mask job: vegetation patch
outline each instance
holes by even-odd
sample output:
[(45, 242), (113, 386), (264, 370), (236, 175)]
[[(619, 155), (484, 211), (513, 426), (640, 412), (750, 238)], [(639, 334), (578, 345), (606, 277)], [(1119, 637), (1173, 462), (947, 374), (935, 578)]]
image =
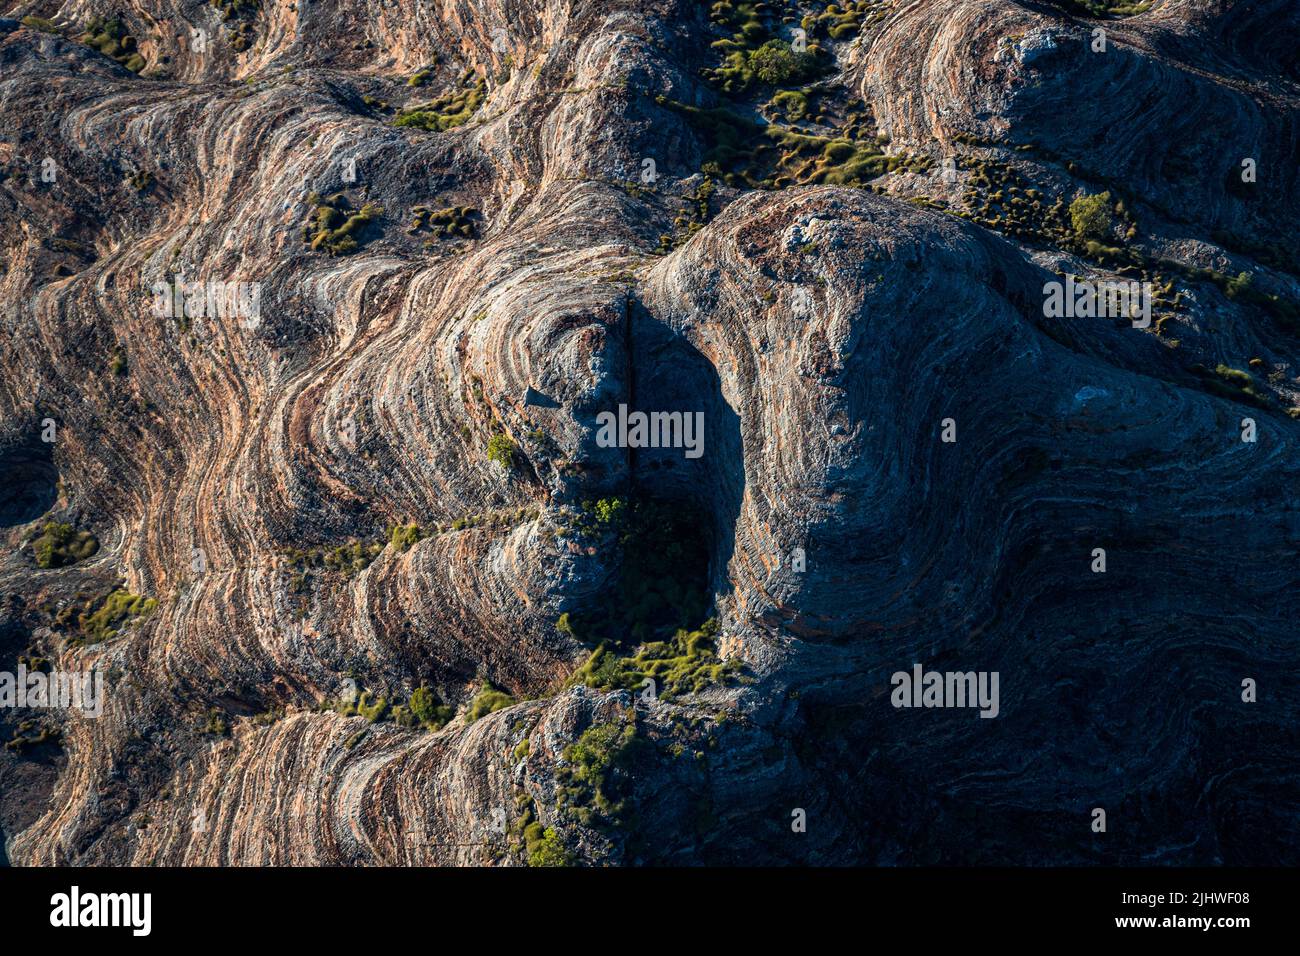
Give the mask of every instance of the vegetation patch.
[(359, 716), (364, 718), (371, 724), (390, 722), (409, 730), (438, 731), (454, 716), (454, 708), (442, 702), (433, 690), (421, 684), (412, 694), (407, 703), (399, 703), (364, 689), (350, 699), (327, 702), (321, 705), (321, 710), (332, 711), (344, 717)]
[(124, 589), (117, 589), (98, 599), (92, 598), (77, 602), (71, 602), (55, 615), (52, 623), (57, 628), (74, 627), (76, 632), (68, 643), (75, 645), (86, 645), (99, 643), (116, 637), (130, 623), (151, 613), (157, 606), (156, 599), (137, 596)]
[(56, 727), (49, 726), (41, 721), (29, 719), (19, 722), (16, 727), (13, 736), (5, 745), (6, 750), (21, 756), (26, 749), (38, 747), (48, 744), (57, 746), (61, 740), (61, 731)]
[(1098, 18), (1121, 17), (1131, 16), (1143, 13), (1150, 9), (1153, 4), (1148, 0), (1137, 2), (1130, 0), (1059, 0), (1061, 6), (1070, 12), (1078, 15)]
[(764, 125), (726, 109), (697, 107), (658, 97), (659, 103), (684, 115), (706, 144), (704, 171), (722, 180), (727, 186), (771, 190), (811, 184), (863, 186), (884, 174), (902, 169), (922, 171), (933, 165), (928, 158), (887, 155), (883, 150), (884, 140), (878, 137), (858, 138), (862, 133), (860, 126), (837, 131), (832, 135), (800, 131), (775, 123)]
[(645, 642), (666, 639), (680, 629), (694, 630), (705, 620), (711, 600), (709, 588), (709, 563), (711, 544), (708, 519), (687, 502), (667, 499), (613, 497), (585, 501), (580, 511), (566, 515), (565, 534), (592, 542), (595, 547), (620, 549), (620, 569), (613, 593), (595, 610), (570, 614), (569, 624), (576, 636), (592, 645), (604, 644), (629, 650)]
[(807, 15), (801, 20), (801, 26), (810, 38), (824, 35), (834, 40), (850, 40), (859, 35), (863, 30), (885, 19), (894, 6), (892, 0), (840, 0), (840, 2), (824, 4), (824, 9), (820, 12)]
[(251, 47), (255, 39), (255, 31), (252, 21), (256, 16), (260, 7), (259, 0), (212, 0), (212, 5), (222, 12), (222, 20), (225, 25), (227, 41), (236, 52), (243, 52)]
[(492, 686), (490, 682), (485, 682), (470, 703), (466, 715), (466, 723), (472, 723), (491, 713), (513, 705), (517, 701), (511, 695)]
[(516, 470), (520, 453), (518, 444), (511, 438), (503, 432), (497, 432), (490, 437), (487, 449), (487, 456), (489, 461), (499, 464), (509, 472)]
[(569, 518), (566, 534), (620, 548), (622, 559), (613, 593), (590, 613), (566, 612), (556, 621), (556, 629), (593, 647), (593, 652), (569, 679), (569, 686), (580, 684), (600, 690), (639, 689), (648, 678), (654, 681), (657, 695), (664, 699), (699, 691), (737, 676), (741, 670), (738, 662), (721, 660), (716, 650), (717, 621), (705, 618), (711, 601), (708, 584), (710, 542), (705, 518), (684, 502), (650, 499), (631, 500), (615, 497), (585, 502), (581, 511)]
[(529, 867), (560, 867), (573, 865), (573, 860), (555, 829), (544, 827), (536, 818), (533, 797), (520, 791), (515, 798), (516, 807), (521, 813), (512, 823), (508, 832), (509, 842), (515, 852), (521, 852)]
[(466, 71), (454, 89), (425, 104), (408, 109), (401, 110), (393, 121), (394, 125), (439, 132), (448, 130), (466, 123), (480, 107), (486, 95), (486, 81), (481, 77), (475, 77), (472, 71)]
[(645, 643), (629, 655), (623, 655), (603, 642), (571, 678), (571, 682), (602, 690), (639, 689), (647, 679), (653, 680), (657, 696), (669, 701), (680, 695), (701, 691), (739, 673), (740, 666), (737, 660), (722, 661), (717, 655), (715, 640), (718, 629), (717, 620), (711, 618), (701, 627), (690, 632), (680, 628), (670, 639)]
[(399, 705), (393, 708), (393, 720), (400, 726), (410, 728), (419, 727), (429, 731), (439, 730), (454, 717), (454, 708), (442, 702), (432, 690), (424, 685), (414, 690), (407, 705)]
[(1075, 233), (1081, 240), (1113, 241), (1115, 224), (1111, 214), (1112, 199), (1109, 191), (1104, 193), (1081, 196), (1072, 201), (1069, 208), (1070, 220)]
[(682, 245), (712, 218), (710, 200), (715, 190), (715, 185), (712, 177), (706, 174), (694, 191), (685, 199), (685, 208), (674, 220), (675, 233), (661, 235), (657, 253), (665, 254)]
[(657, 750), (649, 740), (638, 733), (635, 722), (595, 724), (563, 751), (563, 761), (556, 766), (557, 808), (582, 824), (599, 828), (630, 827), (634, 822), (632, 799), (636, 777), (657, 759)]
[(137, 40), (129, 34), (120, 20), (96, 17), (89, 20), (78, 41), (89, 46), (133, 72), (138, 74), (146, 65), (146, 61), (137, 51)]
[(341, 573), (350, 578), (364, 571), (383, 550), (385, 544), (376, 542), (367, 544), (354, 539), (345, 544), (330, 549), (320, 548), (307, 550), (289, 549), (284, 554), (291, 568), (303, 574), (320, 569)]
[(212, 708), (205, 714), (205, 723), (200, 730), (200, 734), (222, 737), (228, 736), (230, 727), (222, 711), (216, 708)]
[(733, 2), (721, 0), (711, 7), (710, 20), (731, 35), (713, 43), (711, 47), (722, 55), (722, 62), (718, 67), (705, 71), (705, 78), (732, 96), (743, 94), (758, 84), (778, 86), (806, 81), (824, 70), (827, 64), (818, 45), (810, 42), (804, 50), (795, 50), (789, 42), (776, 36), (773, 31), (772, 5), (764, 2)]
[(417, 523), (409, 525), (397, 525), (390, 531), (390, 543), (396, 550), (404, 552), (427, 535)]
[(423, 231), (428, 231), (438, 238), (476, 238), (478, 210), (468, 206), (449, 207), (435, 210), (427, 206), (419, 205), (412, 208), (412, 220), (408, 228), (409, 234), (417, 234)]
[(40, 536), (33, 541), (32, 545), (37, 565), (44, 569), (50, 569), (68, 566), (92, 556), (98, 551), (99, 543), (95, 536), (89, 532), (77, 530), (69, 523), (48, 522), (45, 526)]
[(309, 221), (303, 228), (303, 241), (309, 243), (313, 251), (324, 250), (332, 256), (348, 254), (357, 250), (367, 237), (369, 224), (383, 214), (383, 208), (375, 204), (367, 202), (358, 210), (353, 207), (345, 194), (341, 192), (325, 198), (313, 192), (307, 200), (314, 208)]
[(38, 16), (29, 15), (22, 17), (21, 22), (23, 26), (43, 32), (56, 35), (62, 35), (63, 31), (59, 26), (52, 21)]

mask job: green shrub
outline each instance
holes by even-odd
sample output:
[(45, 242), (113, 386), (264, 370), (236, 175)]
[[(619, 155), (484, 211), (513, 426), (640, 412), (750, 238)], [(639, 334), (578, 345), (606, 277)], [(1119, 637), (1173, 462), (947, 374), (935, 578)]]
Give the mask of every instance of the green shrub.
[(360, 210), (353, 209), (346, 195), (340, 192), (323, 199), (313, 193), (309, 198), (309, 204), (315, 205), (310, 220), (303, 228), (303, 241), (309, 243), (313, 251), (324, 250), (332, 256), (349, 254), (359, 248), (367, 226), (383, 214), (383, 208), (373, 203), (365, 203)]
[(528, 863), (529, 867), (563, 867), (572, 865), (572, 859), (555, 830), (551, 828), (543, 828), (540, 823), (534, 822), (525, 828), (524, 834)]
[(466, 723), (472, 723), (491, 713), (513, 705), (516, 701), (511, 695), (495, 688), (489, 683), (485, 682), (480, 690), (470, 703), (466, 716)]
[(134, 595), (125, 590), (117, 590), (110, 593), (99, 606), (82, 613), (79, 617), (78, 623), (86, 643), (96, 643), (116, 637), (121, 627), (135, 619), (148, 615), (157, 607), (157, 600)]
[(354, 540), (330, 549), (319, 548), (304, 550), (290, 548), (284, 553), (289, 566), (305, 579), (312, 570), (323, 569), (340, 572), (349, 578), (365, 570), (384, 550), (384, 542), (378, 541), (367, 544)]
[(654, 754), (654, 745), (638, 734), (635, 724), (630, 721), (621, 725), (614, 723), (593, 725), (563, 751), (564, 761), (556, 766), (557, 803), (584, 824), (623, 826), (630, 818), (630, 800), (638, 769), (642, 769)]
[(508, 435), (499, 432), (492, 435), (488, 443), (487, 454), (489, 461), (497, 463), (509, 471), (513, 471), (517, 465), (518, 446)]
[(429, 688), (422, 686), (413, 691), (408, 707), (411, 713), (419, 724), (430, 730), (437, 730), (446, 724), (454, 714), (454, 709), (448, 705), (443, 704)]
[(223, 715), (219, 709), (213, 708), (207, 712), (205, 724), (200, 731), (201, 734), (223, 737), (228, 735), (230, 728)]
[(789, 90), (777, 92), (769, 103), (769, 107), (788, 121), (796, 121), (806, 118), (809, 114), (809, 98), (803, 91)]
[(419, 541), (427, 536), (419, 524), (404, 525), (398, 525), (393, 528), (390, 535), (390, 542), (395, 549), (403, 552), (407, 550)]
[(1081, 196), (1072, 201), (1069, 208), (1070, 220), (1075, 233), (1080, 239), (1101, 241), (1113, 236), (1114, 226), (1111, 210), (1111, 196), (1109, 191), (1097, 194)]
[(61, 35), (62, 31), (56, 24), (47, 19), (35, 16), (30, 15), (22, 17), (21, 22), (23, 26), (43, 32), (56, 35)]
[(572, 637), (577, 637), (571, 621), (569, 612), (564, 612), (558, 618), (555, 626), (557, 631)]
[(445, 131), (466, 123), (478, 109), (486, 96), (486, 81), (482, 78), (473, 79), (472, 72), (467, 72), (462, 78), (457, 88), (423, 105), (401, 111), (394, 121), (394, 125), (433, 131)]
[(477, 226), (474, 217), (478, 216), (478, 209), (469, 206), (449, 207), (437, 210), (421, 205), (412, 208), (413, 219), (408, 228), (408, 233), (415, 234), (427, 229), (440, 239), (451, 238), (477, 238)]
[(737, 660), (722, 661), (716, 652), (717, 621), (711, 619), (695, 631), (678, 630), (671, 639), (646, 643), (629, 654), (603, 642), (569, 680), (571, 684), (580, 684), (602, 690), (639, 689), (648, 677), (654, 681), (657, 695), (668, 701), (682, 694), (699, 692), (740, 672), (740, 664)]
[(33, 541), (33, 548), (38, 566), (45, 569), (64, 567), (89, 558), (97, 552), (99, 544), (95, 536), (88, 532), (75, 530), (71, 524), (50, 522), (45, 527), (41, 535)]
[(768, 41), (749, 54), (749, 65), (758, 81), (775, 86), (784, 85), (801, 80), (813, 72), (813, 58), (805, 52), (797, 52), (785, 41), (774, 39)]
[(362, 716), (371, 723), (376, 723), (383, 719), (388, 710), (388, 702), (386, 698), (373, 696), (369, 690), (361, 692), (357, 699), (355, 711), (358, 716)]
[(133, 72), (138, 73), (146, 66), (145, 59), (137, 53), (137, 43), (134, 37), (128, 34), (120, 20), (96, 17), (91, 19), (78, 41), (95, 49), (102, 54), (109, 57)]
[(255, 16), (259, 8), (259, 0), (212, 0), (212, 5), (223, 12), (222, 22), (226, 25), (226, 38), (234, 51), (243, 52), (253, 45), (255, 38), (255, 30), (250, 20)]

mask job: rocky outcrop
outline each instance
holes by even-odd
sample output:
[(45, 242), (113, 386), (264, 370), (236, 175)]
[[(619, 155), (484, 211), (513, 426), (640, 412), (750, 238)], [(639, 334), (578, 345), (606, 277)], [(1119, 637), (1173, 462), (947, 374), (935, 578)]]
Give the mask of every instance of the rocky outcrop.
[[(16, 712), (0, 718), (8, 748), (0, 756), (0, 832), (14, 864), (453, 864), (1293, 862), (1295, 816), (1292, 618), (1298, 380), (1294, 377), (1296, 63), (1277, 40), (1289, 6), (1165, 0), (1139, 16), (1093, 21), (1053, 4), (896, 2), (828, 31), (826, 3), (770, 4), (770, 36), (803, 22), (820, 55), (813, 73), (727, 96), (705, 78), (733, 26), (680, 2), (319, 2), (222, 12), (219, 4), (134, 1), (114, 11), (77, 1), (1, 27), (1, 442), (0, 671), (25, 660), (106, 675), (104, 715)], [(892, 708), (889, 677), (914, 666), (1000, 673), (1000, 715)], [(1044, 287), (1067, 274), (1156, 284), (1155, 323), (1047, 316)], [(703, 449), (605, 447), (598, 416), (618, 408), (703, 414)], [(38, 568), (30, 542), (50, 519), (94, 532), (99, 551), (66, 567)], [(79, 38), (93, 18), (116, 15), (147, 65), (136, 72)], [(688, 654), (662, 623), (699, 596), (719, 630)], [(657, 678), (654, 696), (587, 659), (600, 641)], [(1073, 232), (1069, 203), (1106, 191), (1110, 233)], [(609, 517), (644, 500), (687, 518), (653, 527)], [(187, 308), (176, 282), (235, 285)], [(111, 594), (124, 591), (158, 603), (110, 620)], [(812, 104), (798, 121), (771, 106), (779, 86)], [(1104, 840), (1088, 828), (1094, 806), (1111, 814)]]

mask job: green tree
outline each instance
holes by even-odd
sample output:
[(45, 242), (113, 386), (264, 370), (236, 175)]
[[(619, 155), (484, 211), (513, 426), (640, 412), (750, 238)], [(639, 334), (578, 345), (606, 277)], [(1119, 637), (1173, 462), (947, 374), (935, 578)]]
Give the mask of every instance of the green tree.
[(1069, 209), (1072, 226), (1077, 236), (1082, 239), (1103, 240), (1112, 237), (1114, 226), (1111, 210), (1111, 196), (1109, 191), (1097, 194), (1078, 197), (1071, 204)]
[(773, 85), (784, 85), (802, 77), (811, 70), (812, 58), (809, 54), (794, 51), (786, 41), (773, 39), (768, 41), (749, 54), (749, 66), (758, 80)]
[(518, 452), (518, 445), (507, 435), (499, 431), (490, 438), (487, 450), (487, 455), (489, 460), (500, 464), (509, 471), (513, 471), (516, 465), (516, 459)]

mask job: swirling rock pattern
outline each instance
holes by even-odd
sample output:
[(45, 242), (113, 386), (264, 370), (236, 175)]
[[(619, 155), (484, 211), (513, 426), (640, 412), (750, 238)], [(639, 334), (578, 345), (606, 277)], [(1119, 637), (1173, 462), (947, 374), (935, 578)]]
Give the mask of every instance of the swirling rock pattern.
[[(99, 669), (109, 685), (102, 717), (43, 712), (58, 741), (0, 752), (0, 837), (13, 864), (1296, 863), (1300, 839), (1296, 646), (1300, 379), (1295, 376), (1299, 106), (1294, 3), (1158, 0), (1139, 16), (1088, 20), (1061, 3), (894, 1), (852, 32), (815, 26), (827, 3), (769, 3), (769, 29), (809, 26), (823, 56), (817, 98), (859, 97), (896, 169), (869, 181), (760, 189), (714, 168), (715, 144), (688, 107), (762, 115), (770, 88), (737, 103), (705, 80), (721, 27), (685, 0), (319, 0), (239, 12), (192, 0), (80, 1), (16, 8), (0, 21), (0, 293), (1, 671), (40, 656), (62, 671)], [(737, 674), (669, 700), (569, 681), (592, 649), (560, 619), (617, 602), (621, 564), (666, 540), (592, 542), (572, 528), (586, 501), (628, 493), (689, 504), (710, 558), (700, 577)], [(1121, 254), (1090, 248), (1046, 224), (1031, 233), (979, 208), (985, 169), (1059, 203), (1108, 190), (1132, 223)], [(1064, 274), (1167, 280), (1178, 293), (1155, 326), (1044, 314), (1044, 285)], [(1000, 714), (892, 707), (891, 674), (924, 669), (998, 673)], [(704, 453), (602, 447), (597, 415), (619, 407), (704, 413)], [(175, 278), (260, 284), (259, 315), (159, 316), (152, 289)], [(345, 686), (401, 701), (423, 685), (455, 712), (437, 731), (330, 709)], [(582, 745), (601, 727), (636, 728), (598, 814), (578, 812)], [(379, 208), (351, 253), (333, 256), (303, 240), (323, 196)], [(118, 587), (158, 604), (102, 642), (78, 639), (76, 611)], [(37, 568), (29, 541), (53, 519), (94, 531), (100, 550), (67, 567)], [(393, 120), (481, 80), (484, 100), (466, 121), (426, 131)], [(77, 38), (93, 17), (117, 16), (147, 64), (138, 74)], [(445, 237), (407, 225), (415, 207), (473, 210), (470, 234)], [(353, 539), (376, 548), (348, 570), (308, 566)], [(482, 716), (470, 712), (485, 682), (516, 702)], [(487, 460), (494, 435), (513, 443), (508, 466)], [(803, 132), (838, 136), (832, 106)], [(413, 522), (427, 535), (403, 547), (388, 533)], [(23, 712), (0, 716), (6, 740), (18, 740)]]

